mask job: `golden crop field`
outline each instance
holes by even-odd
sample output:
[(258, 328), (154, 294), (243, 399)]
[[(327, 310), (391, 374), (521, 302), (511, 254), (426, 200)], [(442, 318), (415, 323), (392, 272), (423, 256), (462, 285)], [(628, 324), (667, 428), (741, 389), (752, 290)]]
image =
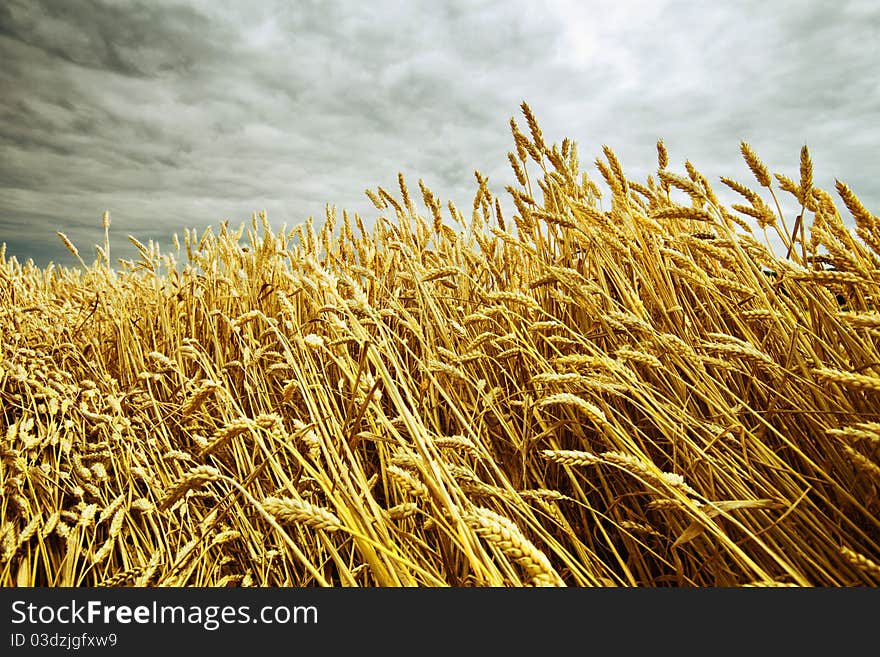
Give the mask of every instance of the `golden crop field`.
[[(111, 265), (109, 213), (104, 215), (105, 239), (91, 265), (62, 233), (79, 267), (38, 266), (0, 257), (0, 516), (0, 582), (5, 586), (601, 586), (668, 587), (738, 586), (877, 586), (880, 579), (880, 222), (842, 181), (832, 193), (813, 186), (813, 165), (806, 147), (800, 153), (800, 180), (772, 173), (745, 141), (740, 148), (755, 181), (720, 180), (741, 202), (722, 206), (709, 180), (689, 162), (675, 174), (661, 140), (656, 172), (640, 183), (629, 179), (611, 148), (584, 173), (573, 141), (549, 145), (526, 103), (522, 120), (510, 119), (514, 148), (508, 159), (519, 184), (496, 196), (479, 172), (472, 208), (442, 202), (424, 185), (367, 191), (377, 211), (367, 230), (360, 216), (328, 208), (326, 220), (273, 230), (264, 213), (236, 229), (225, 223), (200, 235), (187, 229), (170, 254), (130, 237), (141, 257)], [(783, 217), (782, 198), (795, 199), (800, 215)]]

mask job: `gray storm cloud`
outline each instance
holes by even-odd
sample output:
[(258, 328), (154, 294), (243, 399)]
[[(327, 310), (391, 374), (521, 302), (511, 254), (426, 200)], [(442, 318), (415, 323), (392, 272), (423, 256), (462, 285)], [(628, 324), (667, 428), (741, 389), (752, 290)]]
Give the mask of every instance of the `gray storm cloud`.
[(394, 189), (398, 170), (414, 185), (420, 177), (442, 198), (467, 207), (475, 191), (473, 170), (487, 174), (496, 193), (512, 180), (505, 159), (511, 144), (507, 123), (525, 99), (535, 110), (548, 139), (574, 138), (587, 171), (605, 143), (615, 149), (631, 177), (644, 178), (654, 167), (655, 141), (662, 136), (677, 167), (688, 158), (714, 182), (722, 174), (752, 183), (739, 154), (739, 141), (748, 140), (773, 170), (795, 176), (800, 145), (810, 146), (818, 184), (832, 191), (835, 177), (846, 180), (871, 210), (880, 207), (880, 190), (874, 160), (880, 140), (880, 78), (875, 71), (880, 13), (868, 2), (687, 3), (589, 2), (376, 2), (142, 2), (11, 0), (0, 7), (0, 241), (20, 260), (70, 262), (54, 231), (63, 230), (87, 255), (100, 238), (100, 216), (110, 209), (116, 256), (127, 254), (127, 234), (169, 246), (172, 234), (186, 227), (201, 229), (227, 218), (238, 224), (264, 208), (275, 226), (322, 216), (326, 202), (361, 214), (368, 225), (374, 213), (362, 190), (379, 185)]

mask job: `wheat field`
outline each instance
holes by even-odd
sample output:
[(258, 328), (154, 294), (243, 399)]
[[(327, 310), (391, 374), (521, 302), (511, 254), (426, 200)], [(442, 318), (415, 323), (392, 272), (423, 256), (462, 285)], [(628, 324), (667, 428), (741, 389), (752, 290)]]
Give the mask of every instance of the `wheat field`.
[[(664, 587), (747, 586), (877, 586), (880, 580), (880, 222), (840, 180), (833, 194), (813, 186), (813, 165), (806, 146), (800, 153), (800, 180), (772, 173), (745, 141), (739, 146), (755, 181), (719, 180), (741, 202), (723, 206), (708, 179), (689, 162), (675, 174), (663, 142), (657, 142), (657, 170), (643, 182), (629, 180), (611, 147), (585, 171), (573, 140), (550, 145), (525, 102), (507, 158), (518, 183), (496, 194), (478, 171), (472, 208), (441, 202), (425, 184), (366, 190), (377, 211), (367, 230), (361, 217), (329, 207), (323, 221), (273, 229), (263, 212), (236, 229), (225, 222), (200, 234), (187, 228), (170, 253), (130, 237), (140, 257), (111, 264), (109, 212), (91, 265), (63, 233), (58, 233), (80, 265), (42, 267), (0, 256), (0, 516), (0, 582), (5, 586), (423, 586), (585, 586)], [(783, 199), (795, 202), (800, 214), (783, 216)]]

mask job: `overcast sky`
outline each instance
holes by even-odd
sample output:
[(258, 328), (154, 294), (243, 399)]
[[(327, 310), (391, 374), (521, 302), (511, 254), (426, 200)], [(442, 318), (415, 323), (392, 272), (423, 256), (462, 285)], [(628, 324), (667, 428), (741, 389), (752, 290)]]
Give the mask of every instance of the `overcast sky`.
[(548, 141), (576, 140), (583, 168), (601, 181), (592, 163), (606, 143), (616, 151), (629, 177), (641, 180), (656, 167), (655, 142), (663, 137), (677, 172), (688, 158), (714, 183), (723, 175), (755, 184), (739, 153), (739, 141), (748, 140), (772, 170), (796, 178), (800, 146), (807, 144), (813, 157), (816, 184), (832, 192), (835, 177), (847, 181), (873, 213), (880, 213), (880, 8), (875, 1), (751, 1), (711, 2), (598, 0), (543, 1), (367, 2), (168, 0), (2, 0), (0, 8), (0, 241), (20, 260), (71, 262), (54, 231), (65, 231), (90, 263), (102, 238), (101, 212), (111, 211), (114, 256), (131, 257), (127, 234), (171, 249), (171, 235), (188, 227), (202, 229), (226, 219), (236, 226), (264, 208), (274, 226), (322, 217), (326, 202), (359, 213), (368, 225), (377, 214), (363, 193), (366, 187), (396, 189), (397, 172), (403, 172), (415, 191), (419, 177), (442, 199), (469, 208), (475, 190), (474, 169), (488, 175), (490, 187), (500, 195), (512, 179), (505, 156), (512, 146), (508, 122), (525, 99), (536, 113)]

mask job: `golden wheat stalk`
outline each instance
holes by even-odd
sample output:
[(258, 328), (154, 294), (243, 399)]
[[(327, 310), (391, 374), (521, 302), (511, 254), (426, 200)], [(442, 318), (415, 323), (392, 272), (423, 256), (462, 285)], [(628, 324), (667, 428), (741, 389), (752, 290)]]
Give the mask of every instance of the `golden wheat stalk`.
[(541, 455), (548, 460), (565, 465), (576, 466), (587, 466), (602, 462), (602, 458), (590, 452), (574, 450), (541, 450)]
[(543, 552), (525, 537), (514, 522), (484, 507), (475, 507), (463, 515), (465, 521), (477, 534), (496, 547), (507, 557), (523, 568), (530, 584), (537, 586), (564, 586), (564, 582)]
[(405, 490), (416, 497), (423, 498), (427, 498), (429, 493), (426, 485), (410, 472), (397, 465), (388, 465), (385, 469), (387, 474), (401, 486)]
[(880, 392), (880, 377), (873, 376), (843, 371), (838, 369), (825, 367), (819, 367), (812, 370), (815, 375), (821, 380), (839, 384), (845, 387), (863, 391)]
[(869, 574), (876, 578), (880, 578), (880, 563), (877, 562), (860, 553), (845, 546), (841, 546), (840, 551), (841, 555), (851, 564), (860, 570)]
[(223, 476), (218, 469), (212, 466), (206, 465), (200, 465), (190, 470), (170, 488), (157, 506), (158, 511), (163, 511), (167, 509), (186, 494), (190, 490), (198, 488), (207, 483), (220, 480)]
[(263, 500), (261, 505), (264, 510), (283, 523), (290, 524), (301, 524), (330, 533), (338, 531), (344, 528), (338, 517), (328, 509), (314, 505), (306, 501), (300, 499), (271, 497)]
[(542, 408), (553, 405), (559, 405), (577, 408), (595, 422), (601, 425), (607, 425), (608, 421), (603, 411), (593, 404), (571, 393), (557, 393), (546, 397), (541, 400), (538, 405)]
[(213, 437), (200, 451), (199, 456), (202, 457), (215, 452), (225, 445), (233, 438), (239, 435), (250, 431), (254, 425), (253, 419), (247, 418), (240, 418), (231, 422), (221, 429), (216, 432)]
[(211, 394), (218, 390), (222, 389), (223, 384), (218, 381), (208, 379), (201, 382), (198, 388), (189, 399), (185, 402), (181, 408), (181, 412), (184, 417), (194, 414), (204, 403)]

